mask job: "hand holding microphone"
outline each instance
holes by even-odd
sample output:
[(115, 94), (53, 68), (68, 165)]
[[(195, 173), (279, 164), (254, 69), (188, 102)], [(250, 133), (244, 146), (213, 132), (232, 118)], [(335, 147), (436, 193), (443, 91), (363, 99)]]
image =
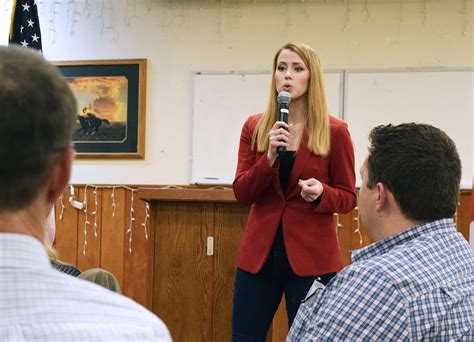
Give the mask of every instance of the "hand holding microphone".
[[(291, 101), (291, 97), (290, 93), (283, 91), (278, 94), (277, 99), (279, 105), (278, 114), (278, 121), (284, 122), (284, 123), (288, 124), (289, 108), (290, 103)], [(278, 153), (282, 153), (286, 152), (286, 145), (277, 147), (277, 151)]]
[(284, 153), (289, 144), (290, 135), (289, 134), (288, 116), (289, 112), (289, 105), (291, 101), (291, 95), (287, 92), (279, 92), (277, 99), (279, 104), (278, 115), (277, 120), (271, 129), (268, 134), (269, 138), (269, 147), (267, 155), (268, 160), (271, 167), (276, 159), (279, 153)]

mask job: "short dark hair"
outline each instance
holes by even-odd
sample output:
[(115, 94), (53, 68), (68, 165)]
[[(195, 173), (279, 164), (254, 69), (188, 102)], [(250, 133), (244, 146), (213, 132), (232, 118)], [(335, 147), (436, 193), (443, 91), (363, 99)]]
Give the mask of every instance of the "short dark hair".
[(426, 222), (437, 219), (453, 217), (458, 203), (461, 174), (461, 161), (454, 142), (444, 131), (427, 124), (405, 123), (398, 125), (383, 125), (375, 127), (369, 135), (370, 147), (367, 161), (368, 177), (368, 187), (373, 188), (377, 182), (381, 182), (392, 192), (402, 212), (407, 218)]
[(58, 152), (63, 152), (70, 146), (75, 122), (76, 102), (72, 93), (58, 69), (47, 62), (40, 53), (26, 48), (9, 46), (0, 48), (0, 135), (2, 139), (0, 146), (0, 210), (15, 210), (23, 208), (32, 202), (47, 179), (55, 156)]

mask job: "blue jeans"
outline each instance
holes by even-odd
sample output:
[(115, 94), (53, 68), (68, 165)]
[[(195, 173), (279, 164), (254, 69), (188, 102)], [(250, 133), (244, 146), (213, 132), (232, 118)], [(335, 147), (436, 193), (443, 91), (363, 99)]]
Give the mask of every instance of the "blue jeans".
[(326, 284), (336, 273), (319, 276), (300, 277), (294, 273), (290, 266), (284, 249), (272, 249), (268, 258), (262, 269), (255, 275), (237, 268), (235, 284), (232, 323), (232, 341), (265, 341), (266, 336), (274, 315), (280, 303), (283, 293), (285, 294), (288, 324), (290, 328), (301, 302), (304, 299), (315, 278), (320, 278), (320, 282)]

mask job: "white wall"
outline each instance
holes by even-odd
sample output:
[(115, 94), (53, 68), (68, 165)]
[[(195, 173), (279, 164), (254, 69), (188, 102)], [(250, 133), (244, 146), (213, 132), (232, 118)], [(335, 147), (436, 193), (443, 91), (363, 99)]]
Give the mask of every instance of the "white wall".
[[(148, 73), (146, 117), (146, 160), (79, 160), (75, 162), (72, 183), (137, 184), (184, 184), (189, 181), (190, 129), (189, 124), (192, 101), (190, 84), (192, 71), (242, 70), (263, 70), (271, 68), (273, 53), (287, 41), (300, 40), (312, 45), (319, 53), (326, 69), (433, 67), (473, 67), (472, 0), (409, 1), (369, 0), (272, 1), (268, 0), (195, 0), (172, 1), (168, 0), (88, 0), (38, 0), (44, 53), (49, 60), (148, 58)], [(5, 0), (0, 5), (0, 44), (6, 44), (10, 17), (11, 0)]]

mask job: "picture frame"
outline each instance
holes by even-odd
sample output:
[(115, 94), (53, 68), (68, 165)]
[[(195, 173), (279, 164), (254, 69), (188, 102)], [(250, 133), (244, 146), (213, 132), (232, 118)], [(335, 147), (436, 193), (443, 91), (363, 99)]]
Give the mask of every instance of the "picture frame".
[(147, 59), (127, 59), (125, 60), (99, 60), (61, 61), (53, 62), (65, 78), (78, 102), (76, 127), (73, 137), (73, 141), (77, 159), (145, 159), (145, 138), (146, 78)]

